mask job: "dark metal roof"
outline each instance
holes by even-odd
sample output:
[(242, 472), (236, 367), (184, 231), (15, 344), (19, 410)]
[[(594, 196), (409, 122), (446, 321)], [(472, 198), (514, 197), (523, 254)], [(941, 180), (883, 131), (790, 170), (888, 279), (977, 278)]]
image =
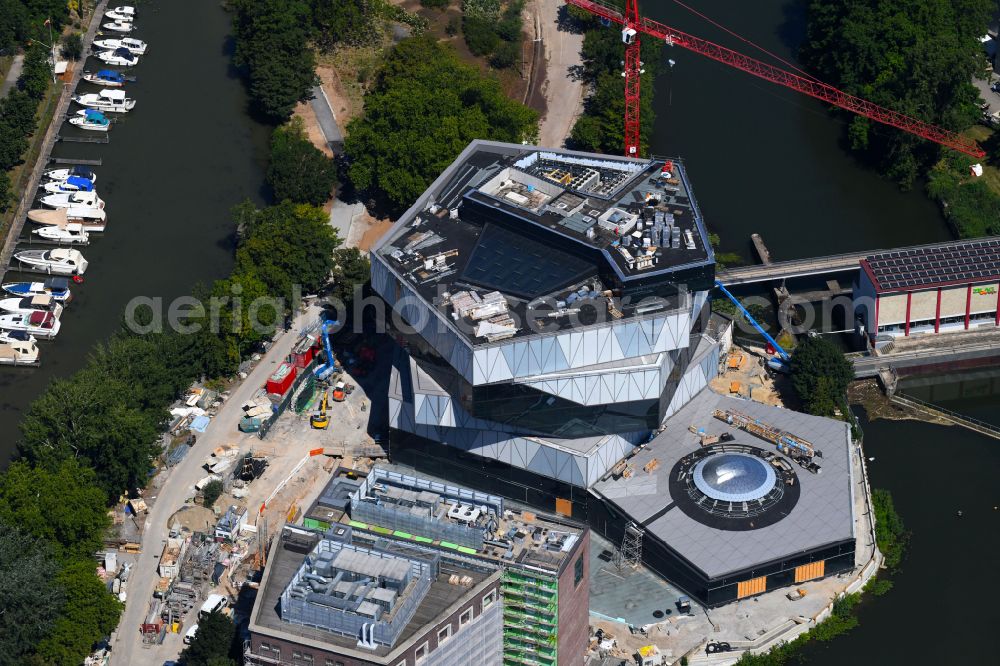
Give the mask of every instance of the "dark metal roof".
[(958, 283), (972, 283), (1000, 279), (1000, 239), (986, 239), (949, 243), (935, 246), (884, 252), (866, 257), (861, 262), (862, 267), (868, 275), (879, 292), (900, 291), (942, 286)]

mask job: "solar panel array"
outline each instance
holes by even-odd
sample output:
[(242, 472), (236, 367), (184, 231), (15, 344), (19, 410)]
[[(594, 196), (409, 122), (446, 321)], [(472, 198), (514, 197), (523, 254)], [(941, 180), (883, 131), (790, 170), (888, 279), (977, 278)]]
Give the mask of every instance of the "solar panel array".
[(886, 252), (870, 256), (865, 259), (881, 289), (888, 290), (915, 288), (943, 283), (964, 281), (975, 282), (1000, 278), (1000, 239), (980, 240), (938, 246)]

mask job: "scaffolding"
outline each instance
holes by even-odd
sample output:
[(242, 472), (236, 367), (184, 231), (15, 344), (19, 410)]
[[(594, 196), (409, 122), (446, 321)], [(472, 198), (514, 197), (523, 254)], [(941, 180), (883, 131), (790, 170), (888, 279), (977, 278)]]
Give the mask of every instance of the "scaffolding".
[(642, 546), (643, 530), (635, 523), (630, 521), (626, 527), (624, 533), (621, 547), (618, 553), (617, 563), (619, 570), (628, 567), (636, 568), (641, 563), (642, 555)]
[(509, 568), (503, 572), (501, 587), (504, 599), (504, 619), (503, 640), (505, 665), (557, 666), (558, 624), (558, 584), (556, 579), (528, 570)]

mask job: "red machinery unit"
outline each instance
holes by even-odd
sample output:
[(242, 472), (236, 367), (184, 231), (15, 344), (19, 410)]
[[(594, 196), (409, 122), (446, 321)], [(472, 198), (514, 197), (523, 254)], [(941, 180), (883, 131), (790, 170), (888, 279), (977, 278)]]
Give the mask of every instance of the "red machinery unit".
[(284, 395), (295, 380), (297, 373), (296, 367), (288, 363), (282, 363), (275, 371), (268, 380), (266, 384), (266, 389), (268, 393), (279, 395)]

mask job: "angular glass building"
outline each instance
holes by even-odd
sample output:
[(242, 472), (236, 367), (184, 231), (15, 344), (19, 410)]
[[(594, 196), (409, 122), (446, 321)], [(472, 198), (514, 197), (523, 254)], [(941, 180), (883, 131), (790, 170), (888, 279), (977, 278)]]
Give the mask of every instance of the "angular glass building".
[(588, 488), (683, 405), (718, 372), (718, 344), (704, 333), (715, 264), (707, 233), (683, 165), (677, 160), (635, 159), (478, 141), (469, 145), (379, 243), (371, 255), (373, 288), (392, 308), (391, 332), (400, 344), (390, 386), (390, 423), (398, 440), (412, 436), (579, 488)]

